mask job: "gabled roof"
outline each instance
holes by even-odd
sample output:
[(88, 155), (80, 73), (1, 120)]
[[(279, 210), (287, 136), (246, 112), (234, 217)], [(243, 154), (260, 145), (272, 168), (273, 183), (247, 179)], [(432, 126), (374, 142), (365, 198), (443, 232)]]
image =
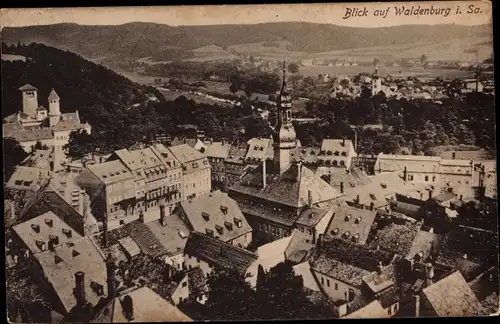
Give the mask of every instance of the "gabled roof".
[(17, 90), (24, 91), (35, 91), (39, 90), (35, 87), (29, 84), (26, 84), (22, 86)]
[(310, 289), (314, 291), (321, 291), (317, 281), (313, 274), (311, 270), (310, 263), (308, 262), (303, 262), (293, 266), (293, 268), (295, 275), (301, 276), (303, 280), (304, 286), (304, 288)]
[(303, 225), (310, 226), (315, 226), (325, 217), (329, 210), (328, 209), (314, 208), (306, 208), (300, 215), (296, 222)]
[(94, 305), (102, 298), (94, 291), (92, 282), (95, 282), (103, 286), (104, 296), (107, 292), (106, 277), (106, 266), (102, 257), (89, 238), (83, 238), (77, 241), (57, 247), (52, 251), (47, 251), (34, 255), (40, 264), (43, 272), (48, 281), (54, 288), (55, 292), (61, 301), (66, 311), (68, 311), (76, 305), (76, 300), (73, 294), (73, 289), (75, 285), (74, 273), (80, 271), (85, 272), (85, 285), (86, 299)]
[(204, 153), (207, 157), (214, 158), (219, 158), (224, 159), (228, 156), (231, 145), (230, 143), (224, 142), (208, 142), (210, 143), (205, 143), (207, 146)]
[(381, 318), (389, 318), (388, 312), (382, 306), (378, 300), (375, 300), (363, 307), (341, 318), (350, 319), (365, 319), (372, 318), (370, 319)]
[(147, 226), (157, 239), (163, 246), (166, 251), (167, 251), (167, 255), (174, 255), (183, 251), (187, 242), (187, 238), (190, 231), (188, 227), (176, 214), (172, 215), (166, 216), (166, 225), (164, 226), (161, 225), (160, 220), (156, 220), (146, 223)]
[(421, 223), (408, 223), (402, 224), (392, 223), (379, 227), (376, 221), (372, 227), (370, 235), (371, 238), (367, 243), (369, 247), (375, 249), (378, 247), (385, 250), (390, 251), (404, 257), (408, 254), (413, 244), (415, 238), (421, 227)]
[(436, 314), (441, 317), (448, 317), (452, 316), (457, 317), (470, 316), (479, 315), (482, 311), (482, 306), (473, 292), (459, 271), (455, 271), (454, 273), (423, 289), (422, 293), (428, 301)]
[(237, 270), (240, 274), (245, 274), (247, 270), (254, 261), (257, 260), (257, 255), (249, 251), (229, 244), (222, 241), (197, 232), (192, 232), (189, 237), (185, 249), (185, 253), (198, 258), (213, 266), (217, 266), (225, 268), (229, 268)]
[(308, 260), (312, 254), (314, 250), (315, 246), (312, 240), (312, 236), (294, 229), (291, 236), (292, 238), (285, 252), (285, 256), (286, 260), (295, 263), (300, 263)]
[(183, 164), (199, 160), (207, 157), (204, 156), (204, 155), (190, 146), (186, 144), (182, 144), (178, 145), (169, 147), (169, 149), (176, 158)]
[(127, 294), (132, 299), (133, 309), (133, 320), (128, 320), (124, 314), (124, 308), (122, 300), (124, 296), (119, 297), (115, 299), (112, 323), (140, 322), (190, 322), (193, 320), (180, 310), (149, 288), (147, 287), (142, 287)]
[(182, 202), (181, 207), (189, 222), (193, 229), (201, 233), (205, 233), (206, 229), (212, 230), (215, 236), (221, 240), (227, 242), (252, 231), (252, 229), (244, 216), (235, 200), (227, 196), (227, 194), (220, 191), (216, 191), (209, 194), (190, 200)]
[(261, 165), (245, 174), (240, 181), (233, 185), (230, 190), (291, 207), (300, 208), (308, 205), (308, 192), (311, 191), (312, 204), (333, 200), (341, 195), (321, 178), (317, 176), (308, 168), (299, 164), (292, 164), (290, 168), (280, 175), (274, 174), (267, 174), (266, 187), (262, 189), (262, 165)]
[(272, 140), (269, 138), (252, 138), (247, 142), (248, 148), (245, 158), (246, 161), (251, 162), (257, 162), (262, 160), (265, 158), (269, 158), (269, 159), (273, 158), (272, 149)]
[(436, 234), (425, 231), (419, 230), (417, 234), (413, 241), (409, 251), (405, 258), (409, 259), (413, 259), (416, 255), (420, 253), (422, 254), (421, 258), (424, 260), (430, 255), (433, 249), (438, 242), (438, 237)]
[[(377, 215), (377, 212), (363, 209), (346, 206), (335, 206), (334, 209), (334, 214), (326, 231), (331, 236), (335, 236), (344, 239), (352, 240), (358, 235), (355, 240), (357, 240), (356, 244), (365, 245), (373, 223)], [(343, 236), (347, 233), (349, 233), (349, 237)]]
[(108, 184), (116, 182), (125, 180), (134, 179), (134, 176), (120, 160), (116, 160), (87, 166), (89, 167), (87, 168), (100, 179), (104, 184)]
[(322, 254), (318, 257), (311, 261), (311, 268), (315, 271), (341, 281), (355, 287), (359, 287), (363, 284), (362, 278), (370, 273), (363, 269), (357, 267), (337, 260), (333, 257)]

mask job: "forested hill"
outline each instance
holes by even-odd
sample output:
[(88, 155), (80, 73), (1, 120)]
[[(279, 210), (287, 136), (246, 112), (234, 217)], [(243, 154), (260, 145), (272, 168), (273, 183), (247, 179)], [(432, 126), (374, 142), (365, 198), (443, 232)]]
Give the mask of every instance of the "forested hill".
[[(48, 107), (47, 97), (53, 87), (61, 98), (61, 109), (62, 113), (78, 110), (81, 118), (90, 123), (94, 132), (105, 140), (116, 131), (116, 136), (123, 137), (126, 130), (138, 125), (142, 121), (135, 115), (139, 109), (129, 109), (133, 104), (146, 102), (149, 94), (153, 94), (160, 99), (164, 100), (163, 96), (155, 90), (135, 83), (109, 69), (86, 60), (76, 54), (39, 44), (33, 44), (26, 46), (7, 46), (2, 43), (2, 53), (24, 56), (26, 60), (8, 61), (2, 60), (2, 101), (3, 117), (22, 110), (22, 97), (18, 87), (28, 83), (38, 88), (38, 96), (39, 104)], [(131, 138), (130, 143), (135, 139)]]
[(150, 23), (131, 23), (115, 26), (88, 26), (68, 23), (40, 26), (16, 27), (6, 27), (2, 29), (1, 34), (3, 41), (11, 44), (19, 41), (26, 44), (33, 42), (42, 43), (75, 52), (90, 58), (112, 57), (127, 58), (135, 58), (160, 55), (166, 52), (180, 53), (213, 44), (224, 47), (241, 44), (264, 42), (287, 41), (290, 46), (289, 50), (312, 53), (358, 48), (412, 44), (422, 42), (440, 42), (452, 39), (488, 37), (492, 35), (491, 25), (470, 26), (456, 25), (439, 25), (399, 26), (375, 28), (358, 28), (341, 26), (330, 24), (321, 24), (301, 22), (282, 22), (280, 23), (265, 23), (249, 25), (182, 26), (176, 27), (167, 25)]

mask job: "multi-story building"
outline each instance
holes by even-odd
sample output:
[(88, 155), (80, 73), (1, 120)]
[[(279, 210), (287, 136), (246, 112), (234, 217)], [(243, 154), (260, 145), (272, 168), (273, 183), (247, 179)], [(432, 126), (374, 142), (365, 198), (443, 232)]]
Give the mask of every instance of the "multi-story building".
[(212, 187), (216, 187), (221, 188), (225, 185), (225, 178), (226, 174), (225, 169), (225, 159), (228, 157), (231, 144), (224, 141), (220, 142), (213, 142), (211, 141), (206, 143), (207, 146), (203, 154), (207, 157), (211, 167)]
[[(229, 189), (229, 193), (238, 203), (247, 220), (252, 227), (254, 240), (261, 243), (277, 240), (282, 237), (290, 235), (296, 221), (305, 209), (314, 205), (324, 203), (331, 203), (340, 196), (335, 189), (306, 167), (302, 163), (297, 157), (297, 144), (295, 131), (292, 124), (291, 105), (291, 98), (286, 87), (286, 81), (284, 76), (282, 85), (277, 104), (278, 108), (278, 122), (274, 136), (273, 143), (274, 157), (272, 163), (264, 159), (259, 166), (247, 172), (241, 179)], [(258, 150), (265, 157), (266, 147), (261, 146), (263, 151)], [(249, 147), (250, 151), (254, 147)], [(269, 167), (270, 172), (266, 172)]]
[(186, 144), (183, 144), (175, 146), (169, 148), (174, 157), (181, 163), (183, 175), (183, 199), (191, 199), (195, 197), (207, 194), (211, 191), (211, 168), (206, 156)]
[(252, 240), (252, 229), (246, 220), (237, 203), (226, 194), (220, 191), (216, 191), (204, 196), (187, 201), (181, 203), (178, 213), (191, 230), (206, 234), (233, 245), (245, 248), (251, 244)]
[(50, 147), (57, 146), (61, 147), (68, 143), (70, 133), (73, 131), (84, 130), (91, 134), (91, 126), (87, 123), (81, 123), (78, 111), (71, 113), (61, 113), (60, 108), (60, 98), (53, 88), (48, 97), (49, 107), (48, 111), (44, 106), (39, 106), (37, 94), (38, 89), (31, 85), (27, 84), (18, 89), (22, 92), (23, 102), (23, 107), (22, 111), (4, 118), (4, 138), (9, 137), (15, 138), (27, 152), (31, 152), (37, 142)]
[(245, 161), (245, 157), (247, 149), (244, 147), (240, 147), (236, 145), (232, 145), (230, 149), (227, 157), (224, 162), (225, 178), (225, 189), (229, 188), (235, 183), (240, 180), (245, 171), (248, 167)]

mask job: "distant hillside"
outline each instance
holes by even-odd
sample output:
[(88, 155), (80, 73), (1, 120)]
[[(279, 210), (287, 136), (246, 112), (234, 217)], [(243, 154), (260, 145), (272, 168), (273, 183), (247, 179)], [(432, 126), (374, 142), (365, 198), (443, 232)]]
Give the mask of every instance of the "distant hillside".
[[(182, 56), (194, 49), (214, 44), (225, 49), (232, 46), (234, 50), (241, 49), (241, 44), (260, 44), (257, 46), (272, 48), (274, 43), (288, 43), (287, 47), (277, 46), (283, 51), (313, 53), (370, 47), (404, 45), (419, 43), (448, 41), (452, 39), (469, 38), (492, 37), (492, 28), (488, 25), (472, 26), (450, 25), (437, 25), (401, 26), (377, 28), (360, 28), (346, 27), (328, 24), (320, 24), (297, 22), (267, 23), (250, 25), (184, 26), (175, 27), (150, 23), (132, 23), (116, 26), (87, 26), (75, 24), (59, 24), (43, 26), (17, 27), (5, 27), (1, 32), (3, 41), (9, 43), (26, 43), (37, 42), (72, 51), (89, 58), (102, 57), (114, 57), (132, 59), (151, 56), (161, 57), (165, 60), (177, 55)], [(252, 52), (252, 45), (244, 51)]]
[(2, 52), (11, 55), (22, 55), (26, 60), (9, 61), (3, 60), (1, 64), (2, 76), (2, 112), (4, 116), (14, 113), (22, 109), (21, 92), (17, 89), (27, 83), (37, 87), (39, 104), (48, 107), (47, 97), (53, 87), (61, 98), (61, 112), (73, 112), (78, 109), (81, 118), (90, 123), (97, 139), (111, 144), (109, 146), (122, 147), (135, 141), (137, 137), (143, 137), (140, 111), (128, 110), (133, 104), (146, 102), (151, 92), (160, 99), (164, 97), (153, 89), (137, 84), (109, 69), (86, 60), (76, 54), (39, 44), (32, 44), (28, 46), (8, 46), (2, 45)]

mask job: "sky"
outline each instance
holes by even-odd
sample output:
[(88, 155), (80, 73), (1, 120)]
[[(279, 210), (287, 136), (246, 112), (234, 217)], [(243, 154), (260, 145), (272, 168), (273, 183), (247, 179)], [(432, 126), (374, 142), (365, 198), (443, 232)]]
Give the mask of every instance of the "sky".
[[(131, 22), (150, 22), (171, 25), (171, 26), (188, 25), (250, 24), (270, 22), (299, 21), (331, 24), (355, 27), (379, 27), (412, 24), (452, 24), (469, 25), (492, 24), (492, 10), (490, 1), (425, 1), (427, 2), (361, 3), (343, 3), (256, 5), (188, 6), (140, 7), (61, 8), (44, 8), (0, 9), (0, 27), (11, 27), (37, 25), (45, 25), (65, 22), (86, 25), (118, 25)], [(449, 9), (448, 16), (444, 10), (441, 14), (413, 15), (396, 15), (396, 8), (412, 9), (420, 8), (437, 9)], [(354, 16), (344, 19), (348, 11), (354, 12), (355, 8), (362, 16), (358, 17)], [(467, 13), (470, 4), (478, 10), (474, 13)]]

